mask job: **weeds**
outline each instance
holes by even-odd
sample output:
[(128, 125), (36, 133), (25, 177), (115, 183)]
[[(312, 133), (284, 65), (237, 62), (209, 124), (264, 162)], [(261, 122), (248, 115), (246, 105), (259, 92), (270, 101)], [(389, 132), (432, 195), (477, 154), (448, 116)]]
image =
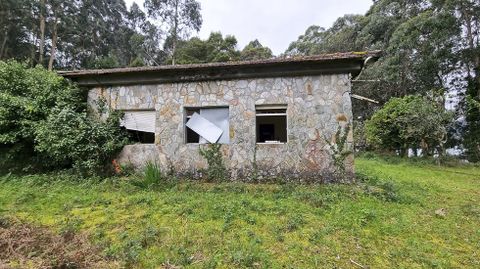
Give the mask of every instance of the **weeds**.
[(207, 160), (208, 167), (206, 170), (208, 180), (214, 182), (225, 181), (227, 178), (227, 170), (225, 166), (223, 161), (223, 157), (221, 151), (221, 144), (210, 144), (205, 148), (199, 148), (200, 154), (202, 156)]
[(155, 162), (149, 162), (145, 165), (144, 172), (144, 182), (148, 188), (149, 187), (154, 185), (158, 185), (161, 181), (165, 179), (162, 172), (160, 165)]
[(345, 160), (352, 152), (349, 147), (349, 145), (347, 141), (349, 133), (352, 125), (348, 124), (344, 127), (339, 125), (335, 134), (335, 143), (331, 143), (327, 138), (326, 140), (332, 153), (332, 157), (334, 165), (335, 166), (340, 177), (344, 178), (347, 176), (346, 173)]
[(132, 181), (134, 185), (143, 189), (154, 189), (162, 187), (163, 188), (169, 187), (173, 182), (169, 179), (171, 178), (163, 172), (161, 166), (156, 162), (147, 162), (144, 167), (142, 173), (136, 179)]
[(399, 202), (400, 198), (397, 186), (390, 180), (382, 180), (377, 177), (364, 175), (366, 174), (357, 173), (356, 177), (359, 182), (363, 183), (362, 187), (365, 193), (376, 197), (384, 201), (391, 202)]
[(61, 227), (60, 231), (63, 236), (70, 236), (80, 231), (81, 225), (85, 222), (79, 217), (70, 215), (65, 218), (60, 225), (61, 225)]
[[(447, 170), (459, 172), (454, 173), (406, 164), (394, 165), (378, 160), (357, 159), (358, 181), (356, 185), (330, 184), (326, 185), (225, 183), (185, 182), (176, 183), (172, 188), (163, 188), (170, 183), (167, 176), (163, 175), (157, 185), (145, 184), (138, 188), (137, 181), (143, 181), (145, 173), (134, 175), (133, 180), (89, 180), (85, 182), (73, 179), (63, 182), (64, 176), (46, 175), (0, 178), (0, 215), (16, 217), (27, 223), (32, 221), (39, 225), (49, 225), (62, 241), (69, 237), (59, 233), (64, 230), (66, 235), (90, 234), (95, 246), (95, 254), (108, 261), (107, 257), (123, 262), (117, 267), (130, 268), (278, 268), (351, 268), (350, 258), (369, 268), (412, 267), (430, 267), (433, 263), (443, 268), (477, 268), (479, 257), (475, 250), (480, 239), (477, 232), (480, 219), (478, 203), (478, 169), (473, 167), (460, 167)], [(440, 206), (448, 211), (446, 218), (435, 218), (435, 212)], [(0, 217), (0, 232), (12, 224)], [(44, 256), (57, 261), (59, 256)], [(95, 264), (89, 268), (102, 267)], [(0, 245), (6, 241), (0, 238)]]
[(293, 216), (288, 218), (288, 219), (285, 225), (285, 230), (288, 232), (292, 232), (299, 229), (301, 227), (306, 223), (302, 215), (295, 215)]

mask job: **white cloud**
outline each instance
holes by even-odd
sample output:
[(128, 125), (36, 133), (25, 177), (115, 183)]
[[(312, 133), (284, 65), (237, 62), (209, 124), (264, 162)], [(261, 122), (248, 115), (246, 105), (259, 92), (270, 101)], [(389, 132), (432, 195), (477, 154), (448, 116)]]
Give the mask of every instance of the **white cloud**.
[[(240, 49), (253, 39), (258, 39), (263, 44), (271, 48), (276, 55), (285, 51), (289, 43), (297, 39), (299, 35), (303, 34), (307, 27), (314, 24), (329, 28), (337, 18), (346, 14), (364, 14), (372, 4), (372, 0), (339, 0), (335, 1), (319, 0), (208, 0), (199, 0), (202, 5), (202, 14), (204, 23), (199, 34), (201, 38), (207, 38), (212, 31), (220, 31), (224, 34), (231, 34), (237, 37)], [(141, 6), (144, 0), (126, 0), (128, 7), (132, 2), (136, 2)]]

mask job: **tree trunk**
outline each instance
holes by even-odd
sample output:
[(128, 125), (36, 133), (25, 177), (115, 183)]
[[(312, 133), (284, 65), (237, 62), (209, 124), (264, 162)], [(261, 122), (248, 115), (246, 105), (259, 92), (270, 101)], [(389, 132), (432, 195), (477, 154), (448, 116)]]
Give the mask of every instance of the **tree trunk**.
[(40, 31), (40, 35), (39, 54), (39, 62), (42, 66), (43, 64), (44, 49), (45, 41), (45, 5), (45, 0), (41, 0), (40, 13), (40, 17), (39, 15), (40, 20), (39, 25)]
[(179, 3), (178, 1), (179, 0), (175, 1), (175, 12), (173, 30), (173, 35), (172, 54), (172, 65), (175, 65), (176, 63), (176, 54), (178, 38), (178, 7)]
[[(472, 16), (466, 8), (462, 6), (461, 9), (461, 13), (464, 21), (466, 32), (467, 37), (467, 41), (469, 48), (473, 53), (476, 49), (475, 45), (474, 34), (473, 35), (472, 22), (473, 24)], [(475, 79), (474, 77), (476, 92), (476, 97), (480, 99), (480, 55), (479, 55), (475, 53), (471, 56), (473, 57), (472, 61), (474, 66), (474, 73)]]
[(4, 39), (3, 39), (0, 49), (0, 59), (3, 59), (4, 51), (5, 51), (5, 47), (8, 40), (8, 27), (5, 31)]
[[(38, 40), (38, 35), (36, 34), (32, 35), (33, 41), (31, 45), (30, 56), (30, 66), (33, 67), (35, 66), (36, 58), (36, 51)], [(37, 33), (36, 25), (37, 27), (37, 25), (35, 20), (32, 20), (32, 24), (31, 29), (32, 33)], [(35, 16), (35, 14), (33, 11), (31, 14), (32, 18), (36, 17)]]
[(477, 92), (476, 95), (477, 99), (480, 100), (480, 56), (477, 55), (474, 60), (474, 61), (478, 62), (475, 64), (474, 71), (475, 76), (474, 80), (475, 82), (474, 86)]
[[(9, 12), (7, 9), (5, 17), (7, 21), (6, 20), (7, 26), (5, 27), (3, 39), (0, 49), (0, 59), (3, 59), (4, 54), (5, 50), (5, 47), (8, 40), (8, 33), (10, 28), (10, 24), (8, 21), (9, 17), (10, 18)], [(4, 23), (3, 19), (2, 21), (2, 25)]]
[(48, 66), (48, 70), (51, 71), (53, 68), (53, 64), (55, 59), (57, 40), (57, 32), (58, 20), (55, 12), (55, 19), (53, 27), (52, 42), (52, 43), (49, 62)]

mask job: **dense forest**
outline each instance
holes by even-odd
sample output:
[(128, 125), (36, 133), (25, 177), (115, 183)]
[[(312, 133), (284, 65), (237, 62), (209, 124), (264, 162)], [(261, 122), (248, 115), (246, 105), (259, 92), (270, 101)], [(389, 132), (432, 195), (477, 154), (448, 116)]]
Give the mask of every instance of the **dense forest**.
[[(370, 66), (353, 82), (355, 93), (374, 99), (384, 105), (390, 98), (411, 95), (420, 95), (453, 111), (457, 120), (449, 128), (449, 135), (445, 139), (448, 146), (463, 144), (467, 149), (467, 155), (472, 160), (480, 160), (480, 47), (480, 0), (375, 0), (366, 15), (346, 15), (337, 19), (330, 28), (312, 25), (278, 57), (289, 57), (346, 51), (383, 50), (383, 55), (379, 61)], [(273, 58), (272, 51), (255, 40), (242, 49), (238, 48), (237, 40), (234, 36), (212, 33), (208, 39), (204, 40), (194, 36), (202, 27), (201, 4), (194, 0), (146, 0), (143, 7), (134, 4), (128, 8), (123, 0), (77, 0), (73, 1), (53, 0), (0, 0), (0, 60), (13, 59), (25, 62), (30, 66), (41, 65), (49, 69), (105, 68), (131, 66), (217, 62)], [(355, 103), (356, 124), (360, 126), (378, 109), (377, 105), (362, 101)], [(363, 128), (358, 128), (357, 140), (361, 141)]]
[(202, 25), (201, 6), (196, 0), (146, 0), (143, 9), (135, 3), (128, 8), (123, 0), (94, 1), (90, 0), (67, 1), (61, 0), (0, 0), (0, 60), (13, 58), (18, 60), (27, 61), (32, 67), (39, 64), (52, 69), (105, 68), (128, 66), (156, 65), (177, 63), (197, 63), (217, 61), (245, 60), (272, 57), (271, 50), (263, 46), (255, 39), (241, 51), (237, 49), (237, 39), (233, 36), (223, 37), (221, 33), (213, 33), (206, 41), (195, 37), (190, 39), (191, 34), (199, 31)]

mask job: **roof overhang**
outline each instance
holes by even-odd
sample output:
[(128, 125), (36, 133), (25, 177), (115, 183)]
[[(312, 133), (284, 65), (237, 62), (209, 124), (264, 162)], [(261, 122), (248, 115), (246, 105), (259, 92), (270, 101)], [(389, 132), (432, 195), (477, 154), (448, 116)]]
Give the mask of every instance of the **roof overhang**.
[(122, 85), (156, 84), (179, 82), (244, 79), (251, 78), (304, 76), (326, 74), (335, 74), (346, 73), (355, 76), (360, 73), (366, 60), (380, 57), (380, 51), (374, 51), (370, 52), (358, 52), (327, 54), (306, 57), (274, 59), (257, 61), (237, 62), (216, 63), (185, 65), (158, 66), (148, 67), (126, 68), (87, 70), (59, 71), (58, 74), (70, 79), (82, 86), (88, 87)]

